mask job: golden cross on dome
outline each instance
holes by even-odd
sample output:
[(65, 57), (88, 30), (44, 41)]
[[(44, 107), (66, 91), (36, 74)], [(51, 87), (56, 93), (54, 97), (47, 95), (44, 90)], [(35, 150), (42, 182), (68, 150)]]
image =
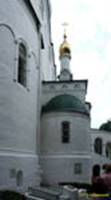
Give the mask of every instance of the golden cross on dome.
[(66, 31), (66, 29), (69, 24), (66, 22), (65, 21), (62, 25), (64, 26), (64, 39), (67, 38)]

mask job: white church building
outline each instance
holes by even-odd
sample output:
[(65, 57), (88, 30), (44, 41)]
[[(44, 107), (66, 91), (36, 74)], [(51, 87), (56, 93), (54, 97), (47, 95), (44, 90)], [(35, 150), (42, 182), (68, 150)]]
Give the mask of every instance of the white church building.
[(77, 182), (90, 183), (91, 179), (92, 169), (95, 164), (99, 164), (101, 166), (105, 163), (111, 162), (111, 131), (91, 129), (91, 116), (90, 112), (91, 108), (91, 104), (86, 101), (86, 97), (88, 84), (88, 80), (74, 80), (70, 68), (70, 63), (72, 54), (66, 33), (64, 33), (63, 41), (60, 46), (59, 53), (60, 64), (61, 68), (59, 76), (56, 73), (56, 67), (54, 57), (54, 51), (51, 36), (51, 6), (49, 0), (0, 0), (0, 76), (0, 189), (12, 189), (26, 191), (29, 186), (37, 186), (42, 183), (51, 185), (64, 183), (64, 184)]

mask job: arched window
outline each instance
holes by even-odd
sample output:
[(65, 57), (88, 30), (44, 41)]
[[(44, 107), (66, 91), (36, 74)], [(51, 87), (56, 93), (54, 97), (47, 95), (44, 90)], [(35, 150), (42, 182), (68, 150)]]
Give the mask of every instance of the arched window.
[(111, 159), (111, 142), (108, 142), (106, 145), (106, 150), (105, 148), (106, 153), (106, 157)]
[(20, 169), (17, 173), (16, 180), (17, 186), (22, 186), (23, 184), (23, 173)]
[(102, 152), (102, 139), (100, 138), (96, 138), (95, 140), (94, 147), (95, 153), (100, 154), (101, 156)]
[(64, 121), (63, 123), (62, 121), (62, 142), (65, 143), (69, 143), (70, 135), (70, 123), (68, 121)]
[(18, 82), (24, 86), (26, 87), (27, 83), (27, 77), (26, 74), (27, 76), (26, 72), (27, 58), (27, 53), (25, 45), (22, 43), (20, 43), (19, 46), (19, 50), (18, 65)]

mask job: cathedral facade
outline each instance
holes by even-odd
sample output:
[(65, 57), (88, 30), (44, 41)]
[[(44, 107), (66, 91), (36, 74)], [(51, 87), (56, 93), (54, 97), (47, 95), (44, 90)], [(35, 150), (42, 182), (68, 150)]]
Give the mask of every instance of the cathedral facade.
[(92, 167), (98, 163), (101, 165), (111, 160), (111, 134), (104, 130), (101, 131), (90, 128), (91, 119), (90, 115), (91, 105), (86, 99), (88, 80), (74, 80), (70, 69), (71, 53), (71, 49), (65, 32), (61, 46), (60, 44), (59, 54), (61, 69), (60, 74), (57, 78), (54, 56), (53, 44), (51, 38), (51, 8), (49, 0), (27, 0), (9, 0), (5, 1), (1, 0), (0, 13), (0, 101), (0, 185), (0, 189), (12, 189), (26, 191), (29, 186), (37, 186), (41, 183), (55, 184), (79, 182), (90, 183)]
[(30, 185), (36, 184), (40, 185), (40, 168), (38, 156), (39, 155), (40, 121), (41, 91), (41, 81), (43, 78), (47, 80), (49, 75), (50, 79), (54, 78), (55, 68), (53, 64), (53, 48), (51, 43), (50, 22), (50, 1), (32, 0), (26, 1), (22, 0), (6, 1), (1, 0), (0, 13), (0, 82), (1, 80), (0, 89), (0, 134), (1, 139), (0, 142), (0, 187), (16, 188), (17, 187), (25, 189)]

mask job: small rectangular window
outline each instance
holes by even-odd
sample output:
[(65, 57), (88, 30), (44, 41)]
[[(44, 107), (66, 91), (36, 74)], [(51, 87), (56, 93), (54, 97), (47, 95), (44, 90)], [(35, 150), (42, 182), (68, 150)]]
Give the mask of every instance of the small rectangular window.
[(74, 173), (77, 174), (82, 174), (82, 164), (80, 163), (75, 163), (74, 168)]
[(70, 126), (69, 122), (65, 121), (63, 122), (62, 123), (62, 142), (65, 143), (69, 143), (70, 135)]

